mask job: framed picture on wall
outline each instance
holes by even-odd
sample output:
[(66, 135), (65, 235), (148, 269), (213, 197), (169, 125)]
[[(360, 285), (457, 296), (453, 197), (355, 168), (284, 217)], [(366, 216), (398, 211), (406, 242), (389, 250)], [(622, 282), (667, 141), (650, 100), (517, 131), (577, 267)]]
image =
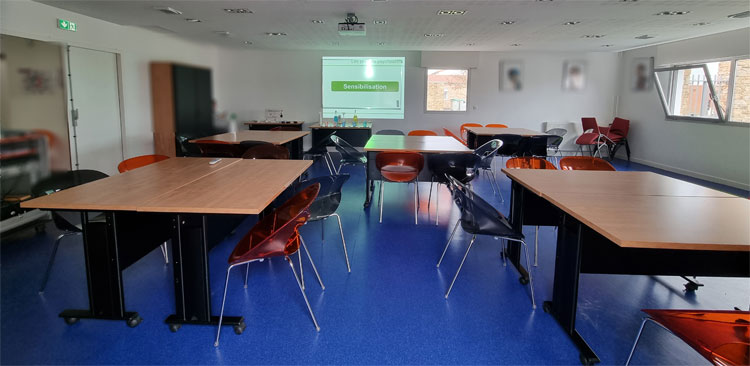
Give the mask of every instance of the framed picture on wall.
[(643, 57), (641, 58), (634, 58), (633, 61), (631, 70), (632, 74), (632, 79), (631, 83), (633, 91), (640, 92), (652, 90), (653, 82), (653, 73), (654, 57)]
[(522, 61), (514, 61), (500, 61), (500, 91), (521, 91), (523, 87), (524, 70)]
[(573, 92), (577, 91), (581, 91), (585, 89), (587, 80), (587, 63), (583, 60), (566, 60), (563, 66), (562, 91), (569, 91)]

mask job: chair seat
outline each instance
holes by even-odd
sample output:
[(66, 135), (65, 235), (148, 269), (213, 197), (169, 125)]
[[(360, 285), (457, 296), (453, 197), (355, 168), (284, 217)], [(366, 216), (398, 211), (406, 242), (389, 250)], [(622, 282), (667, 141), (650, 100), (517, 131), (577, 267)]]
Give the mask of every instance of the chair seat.
[(400, 165), (387, 165), (380, 168), (381, 175), (388, 180), (394, 182), (406, 182), (413, 181), (418, 176), (419, 172), (416, 168), (410, 166)]
[(595, 133), (585, 133), (583, 134), (577, 138), (575, 143), (579, 145), (593, 145), (597, 144), (597, 140), (599, 139), (599, 134)]

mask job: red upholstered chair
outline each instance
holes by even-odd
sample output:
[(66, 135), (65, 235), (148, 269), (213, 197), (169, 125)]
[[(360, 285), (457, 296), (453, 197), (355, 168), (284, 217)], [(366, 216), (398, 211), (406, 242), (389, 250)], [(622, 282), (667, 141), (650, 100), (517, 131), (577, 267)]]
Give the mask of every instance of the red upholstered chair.
[(628, 162), (630, 159), (630, 150), (627, 138), (629, 130), (630, 121), (622, 118), (616, 117), (606, 133), (604, 132), (608, 140), (607, 142), (610, 146), (610, 152), (609, 156), (613, 158), (615, 155), (618, 148), (623, 145), (625, 145)]
[(578, 145), (583, 156), (583, 146), (596, 146), (596, 150), (591, 150), (591, 156), (598, 152), (601, 157), (600, 149), (606, 145), (605, 133), (609, 128), (600, 127), (597, 123), (595, 118), (591, 117), (582, 117), (582, 123), (583, 133), (577, 138), (575, 143)]
[(497, 128), (508, 128), (508, 126), (504, 124), (488, 124), (484, 126), (486, 127)]
[[(229, 266), (227, 271), (217, 334), (214, 345), (218, 346), (230, 272), (234, 267), (269, 258), (283, 256), (291, 268), (313, 321), (316, 331), (320, 329), (304, 291), (302, 268), (302, 257), (299, 250), (301, 245), (305, 250), (322, 288), (324, 288), (311, 257), (298, 231), (299, 227), (305, 224), (310, 216), (309, 208), (316, 198), (320, 189), (320, 184), (313, 184), (302, 190), (280, 206), (272, 213), (264, 216), (237, 244), (228, 259)], [(298, 254), (300, 278), (297, 274), (290, 256), (296, 253)]]
[(390, 182), (407, 183), (411, 182), (415, 183), (414, 202), (415, 224), (418, 224), (418, 187), (417, 178), (424, 165), (424, 157), (420, 153), (412, 152), (381, 152), (376, 155), (376, 166), (382, 175), (380, 186), (380, 218), (378, 221), (382, 223), (382, 218), (384, 195), (384, 181)]
[(146, 155), (138, 156), (124, 160), (118, 166), (118, 171), (121, 173), (138, 168), (144, 166), (168, 159), (168, 156), (156, 154)]
[(643, 312), (647, 313), (650, 317), (645, 318), (641, 326), (626, 363), (629, 365), (644, 328), (646, 322), (651, 321), (674, 334), (713, 364), (718, 366), (735, 365), (750, 365), (750, 311), (692, 310), (662, 310), (644, 309)]
[(236, 157), (237, 155), (235, 146), (229, 142), (217, 140), (197, 140), (193, 142), (201, 150), (201, 155), (205, 157)]
[(289, 159), (290, 154), (288, 149), (283, 146), (279, 146), (268, 143), (269, 144), (262, 144), (251, 147), (245, 151), (242, 156), (243, 159)]
[(559, 163), (561, 170), (586, 170), (609, 171), (617, 171), (608, 161), (595, 157), (577, 156), (569, 156), (561, 159)]
[(428, 130), (413, 130), (408, 133), (408, 136), (438, 136), (438, 134), (436, 132)]
[(460, 126), (460, 135), (463, 140), (467, 140), (467, 133), (468, 133), (466, 129), (468, 127), (483, 127), (481, 124), (477, 123), (465, 123)]
[(464, 145), (467, 145), (467, 142), (459, 136), (453, 133), (453, 132), (446, 128), (443, 128), (443, 130), (445, 134), (445, 136), (449, 136), (453, 137)]

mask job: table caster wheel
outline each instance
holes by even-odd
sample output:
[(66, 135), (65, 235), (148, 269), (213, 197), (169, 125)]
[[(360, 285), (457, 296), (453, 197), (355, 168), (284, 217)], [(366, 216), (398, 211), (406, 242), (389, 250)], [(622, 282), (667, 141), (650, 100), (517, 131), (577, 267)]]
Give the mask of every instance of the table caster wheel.
[(243, 321), (238, 324), (233, 326), (233, 327), (235, 334), (240, 335), (242, 334), (246, 327), (246, 325)]
[(587, 366), (591, 366), (599, 362), (599, 360), (595, 357), (589, 357), (583, 354), (580, 354), (579, 356), (580, 362), (581, 360), (582, 365)]
[(79, 320), (79, 318), (71, 317), (65, 317), (64, 320), (67, 325), (71, 325), (77, 323)]
[(547, 301), (546, 301), (544, 302), (543, 303), (543, 309), (545, 313), (551, 313), (552, 311), (552, 306), (551, 302)]
[(175, 333), (176, 332), (181, 328), (181, 324), (169, 324), (169, 328), (171, 332)]
[(527, 277), (523, 277), (523, 276), (519, 278), (519, 282), (524, 285), (528, 284), (529, 283), (529, 279)]
[(137, 326), (141, 323), (143, 319), (138, 315), (136, 314), (127, 320), (127, 325), (132, 328), (133, 328)]

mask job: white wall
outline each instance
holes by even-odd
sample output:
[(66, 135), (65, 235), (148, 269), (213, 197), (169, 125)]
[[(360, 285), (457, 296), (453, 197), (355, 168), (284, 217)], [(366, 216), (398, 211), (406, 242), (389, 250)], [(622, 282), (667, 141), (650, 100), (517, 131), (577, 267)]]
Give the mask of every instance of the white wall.
[[(125, 157), (153, 153), (153, 145), (149, 66), (150, 61), (170, 61), (209, 67), (215, 70), (218, 53), (217, 47), (183, 40), (173, 36), (158, 33), (136, 27), (122, 26), (27, 0), (15, 0), (11, 1), (0, 1), (0, 33), (33, 39), (61, 43), (117, 53), (121, 54), (121, 82), (125, 132), (124, 141)], [(63, 18), (77, 23), (77, 32), (64, 31), (57, 29), (57, 18)], [(217, 95), (217, 83), (214, 77), (214, 95)]]
[(628, 81), (631, 76), (633, 57), (655, 57), (655, 65), (682, 63), (710, 60), (717, 58), (750, 54), (750, 30), (744, 29), (684, 41), (638, 49), (624, 52), (622, 62), (622, 80), (618, 115), (631, 121), (629, 140), (634, 161), (707, 180), (729, 185), (748, 190), (750, 186), (750, 126), (717, 125), (679, 120), (667, 120), (655, 88), (648, 92), (635, 92), (631, 90)]

